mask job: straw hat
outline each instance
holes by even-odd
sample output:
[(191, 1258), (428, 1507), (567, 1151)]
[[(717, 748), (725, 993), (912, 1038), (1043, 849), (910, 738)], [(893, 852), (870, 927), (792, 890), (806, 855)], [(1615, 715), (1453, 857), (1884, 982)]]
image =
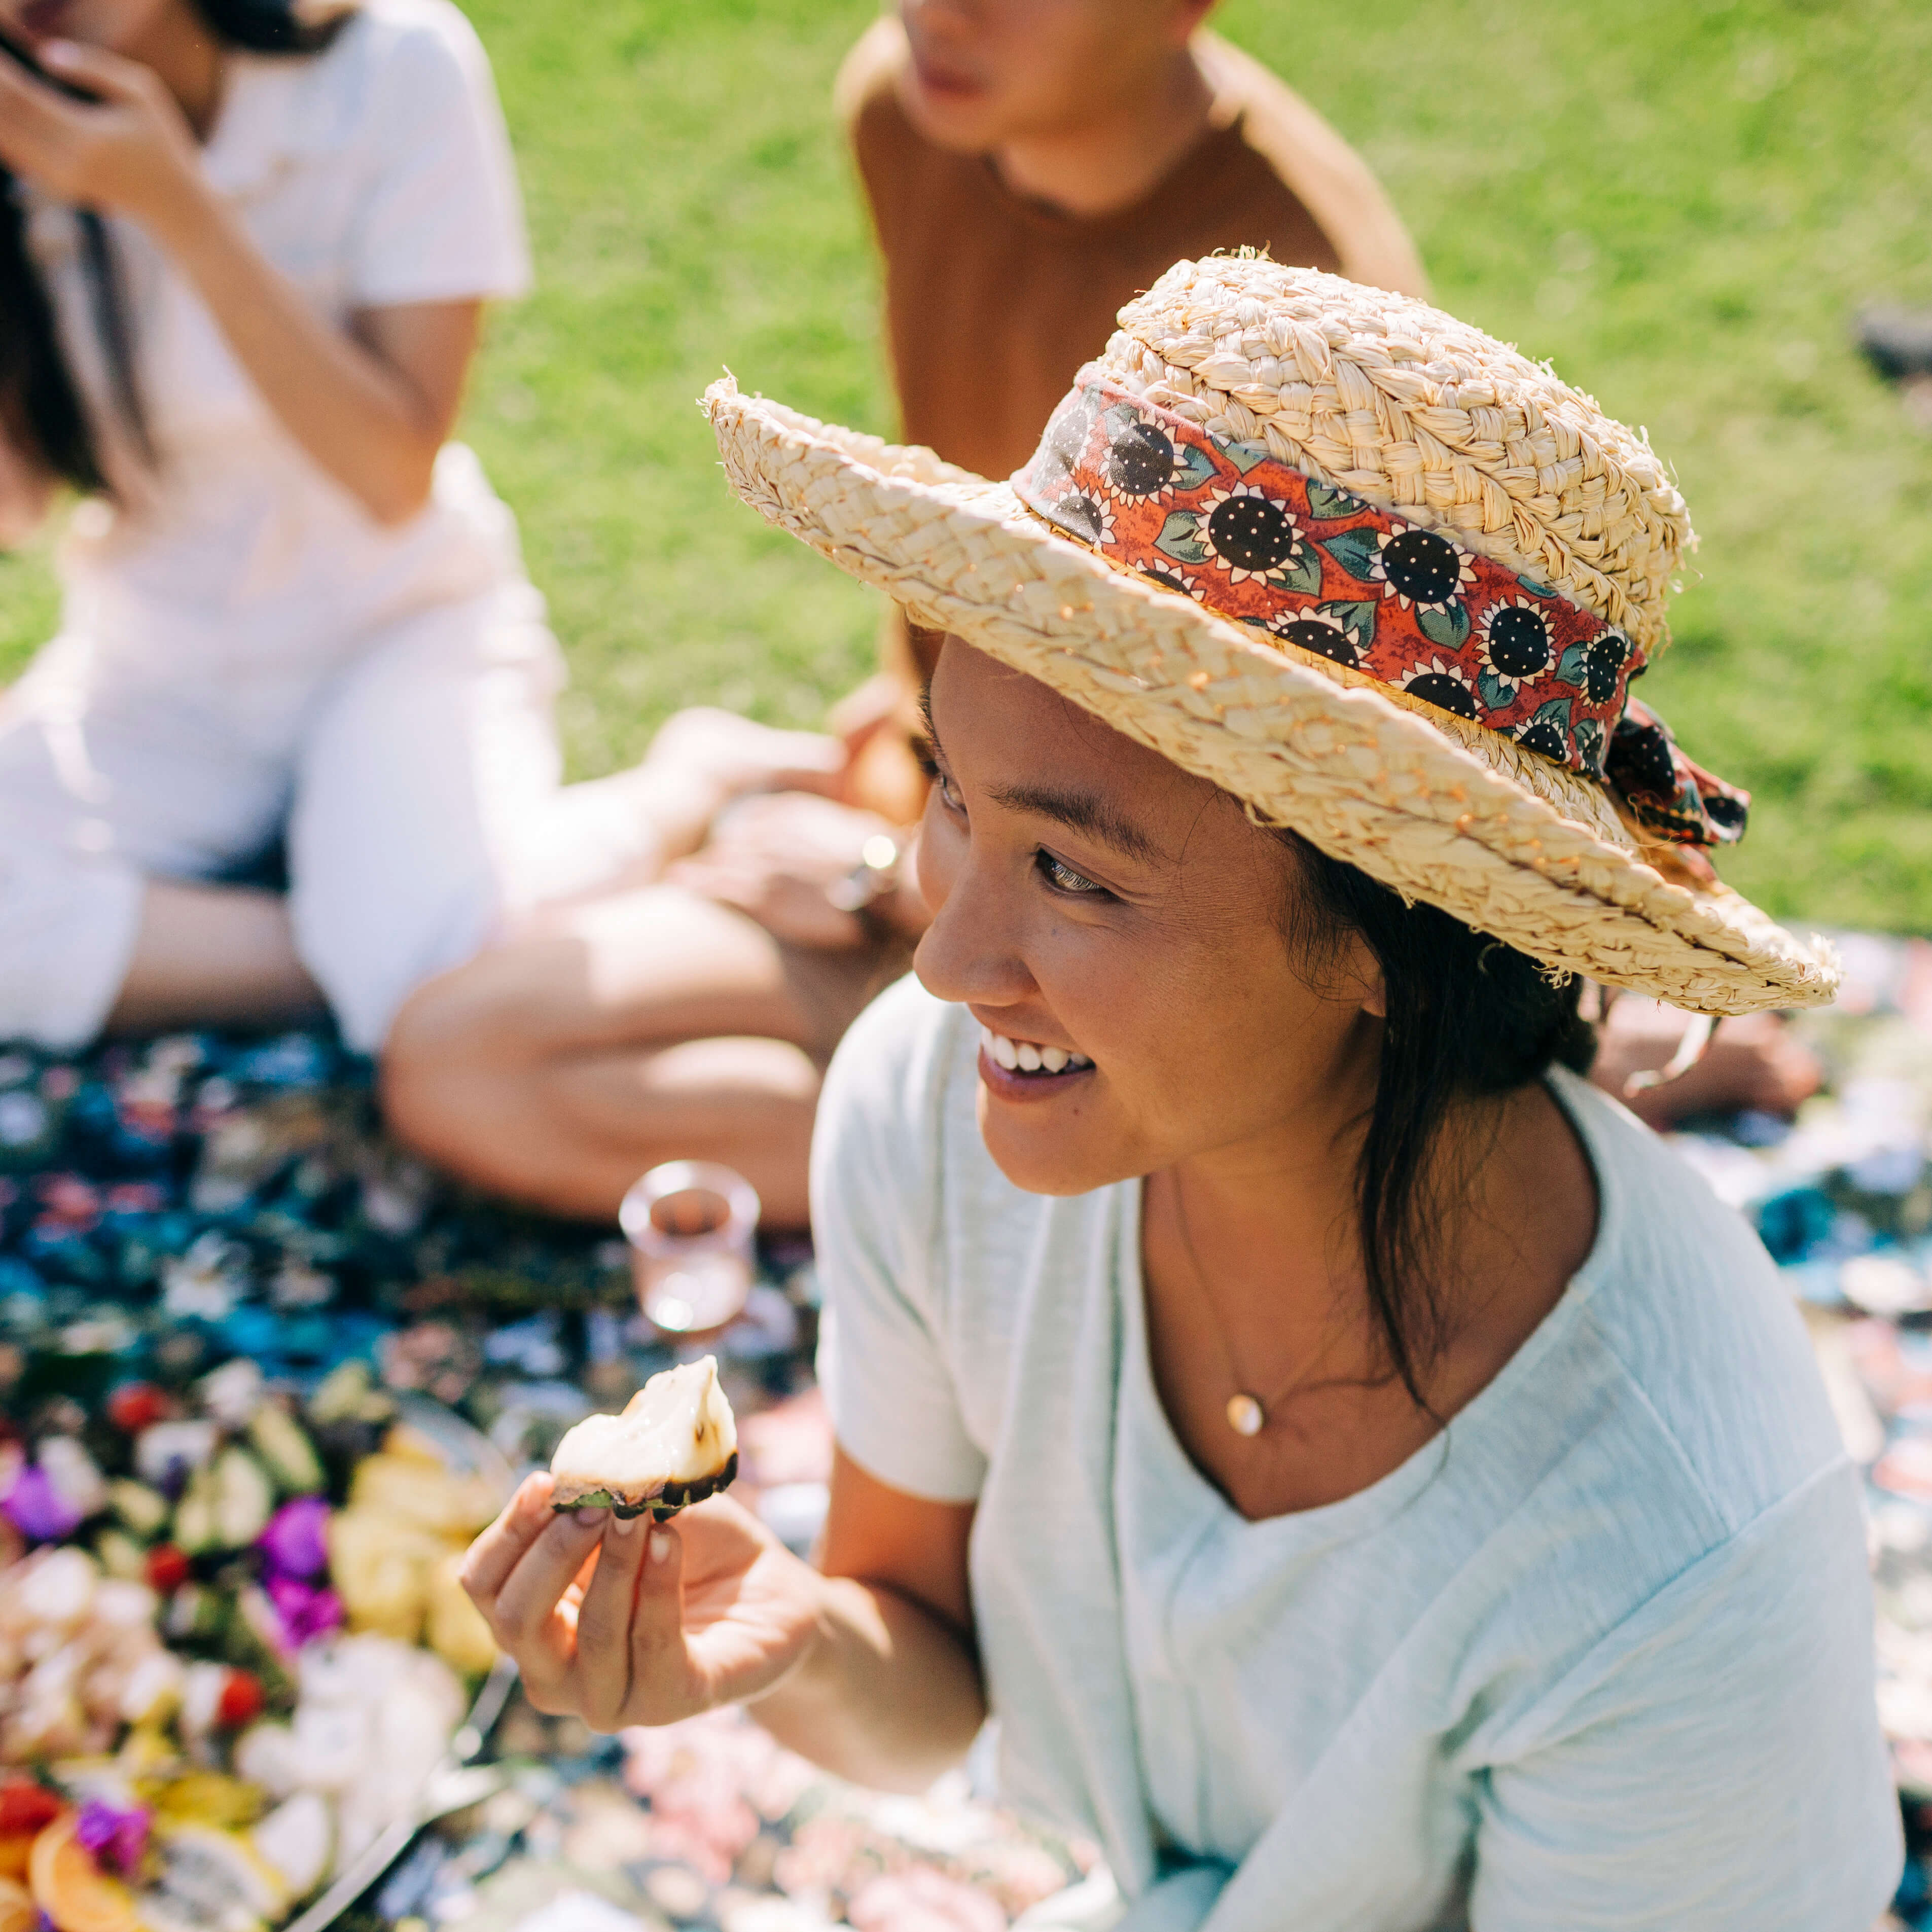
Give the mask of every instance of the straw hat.
[(1664, 603), (1691, 532), (1682, 500), (1646, 442), (1515, 350), (1414, 299), (1245, 255), (1179, 263), (1119, 314), (1120, 328), (1058, 411), (1034, 463), (1009, 483), (989, 482), (914, 448), (828, 426), (721, 381), (704, 398), (733, 486), (760, 513), (938, 628), (1030, 675), (1330, 854), (1544, 962), (1710, 1015), (1828, 1002), (1840, 974), (1826, 943), (1802, 944), (1717, 880), (1702, 849), (1741, 834), (1747, 800), (1689, 764), (1626, 686), (1668, 643)]

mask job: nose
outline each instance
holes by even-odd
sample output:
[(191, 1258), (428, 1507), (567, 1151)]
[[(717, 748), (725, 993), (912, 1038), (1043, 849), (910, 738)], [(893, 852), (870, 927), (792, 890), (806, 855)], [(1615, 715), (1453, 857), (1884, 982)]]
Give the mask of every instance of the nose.
[(997, 1006), (1013, 1004), (1032, 995), (1038, 990), (1024, 956), (1018, 910), (1010, 884), (975, 861), (970, 847), (944, 884), (944, 896), (914, 954), (914, 969), (926, 990), (946, 1002)]

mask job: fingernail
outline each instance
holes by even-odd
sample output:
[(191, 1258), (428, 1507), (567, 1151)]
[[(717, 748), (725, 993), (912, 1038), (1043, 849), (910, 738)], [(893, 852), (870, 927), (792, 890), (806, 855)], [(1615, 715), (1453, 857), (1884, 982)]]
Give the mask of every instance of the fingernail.
[(648, 1554), (651, 1562), (660, 1562), (668, 1560), (671, 1552), (673, 1540), (668, 1534), (662, 1531), (654, 1531), (650, 1539)]
[(613, 1525), (615, 1534), (620, 1538), (628, 1538), (634, 1533), (642, 1520), (641, 1516), (615, 1514)]
[(57, 64), (68, 63), (76, 58), (78, 51), (74, 44), (62, 40), (49, 40), (41, 43), (37, 51), (39, 58), (44, 62), (50, 61)]
[(580, 1508), (574, 1512), (574, 1520), (580, 1525), (586, 1527), (596, 1526), (602, 1522), (606, 1513), (602, 1508)]

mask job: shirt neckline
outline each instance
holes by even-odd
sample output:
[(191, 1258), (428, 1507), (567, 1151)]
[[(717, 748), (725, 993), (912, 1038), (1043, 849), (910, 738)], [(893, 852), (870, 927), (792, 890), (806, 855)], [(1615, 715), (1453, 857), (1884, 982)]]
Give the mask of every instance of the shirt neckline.
[(1563, 1344), (1580, 1321), (1621, 1246), (1624, 1209), (1622, 1183), (1604, 1144), (1596, 1095), (1580, 1077), (1558, 1067), (1545, 1077), (1545, 1086), (1580, 1138), (1593, 1172), (1598, 1196), (1598, 1224), (1591, 1248), (1555, 1305), (1489, 1382), (1438, 1432), (1390, 1472), (1363, 1489), (1331, 1503), (1252, 1520), (1245, 1517), (1198, 1469), (1179, 1441), (1154, 1382), (1148, 1350), (1140, 1234), (1143, 1183), (1127, 1183), (1121, 1287), (1124, 1297), (1120, 1403), (1124, 1423), (1139, 1422), (1142, 1444), (1163, 1486), (1180, 1498), (1206, 1529), (1256, 1544), (1312, 1550), (1358, 1539), (1374, 1531), (1412, 1502), (1442, 1470), (1452, 1436), (1460, 1450), (1486, 1432), (1498, 1414), (1507, 1411), (1545, 1358)]
[(316, 92), (312, 78), (318, 66), (328, 62), (364, 26), (367, 10), (358, 9), (325, 47), (314, 52), (271, 55), (231, 47), (226, 57), (223, 92), (214, 124), (201, 150), (202, 170), (210, 184), (229, 196), (242, 196), (260, 190), (290, 165), (326, 156), (341, 146), (346, 126), (343, 103), (332, 98), (340, 88)]

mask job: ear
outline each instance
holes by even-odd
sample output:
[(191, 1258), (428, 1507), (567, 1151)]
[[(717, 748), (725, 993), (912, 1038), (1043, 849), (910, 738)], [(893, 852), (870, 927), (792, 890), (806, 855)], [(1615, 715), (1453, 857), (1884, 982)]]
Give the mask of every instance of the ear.
[(1372, 1017), (1386, 1021), (1388, 1014), (1386, 984), (1381, 964), (1365, 940), (1358, 933), (1350, 935), (1347, 970), (1350, 992), (1358, 999), (1362, 1012)]

